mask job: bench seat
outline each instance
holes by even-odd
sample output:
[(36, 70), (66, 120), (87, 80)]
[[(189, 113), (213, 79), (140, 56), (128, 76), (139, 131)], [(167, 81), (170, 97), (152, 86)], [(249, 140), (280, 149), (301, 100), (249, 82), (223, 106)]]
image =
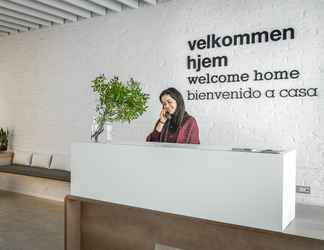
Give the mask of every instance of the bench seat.
[(0, 166), (0, 172), (15, 174), (29, 176), (38, 177), (56, 180), (67, 182), (70, 182), (71, 177), (70, 176), (70, 172), (65, 170), (53, 169), (44, 168), (38, 167), (34, 167), (22, 165), (18, 165), (12, 164), (14, 165), (10, 165)]

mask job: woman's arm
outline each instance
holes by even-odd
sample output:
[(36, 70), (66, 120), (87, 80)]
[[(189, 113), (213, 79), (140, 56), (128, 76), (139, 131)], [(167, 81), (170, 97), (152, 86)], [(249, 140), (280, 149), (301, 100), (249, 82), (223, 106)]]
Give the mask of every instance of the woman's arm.
[(160, 141), (161, 133), (155, 130), (149, 134), (146, 139), (147, 142), (158, 142)]
[(159, 121), (157, 122), (154, 130), (160, 133), (161, 133), (162, 130), (164, 126), (166, 121), (164, 122), (160, 121), (162, 120), (157, 120)]
[(162, 130), (167, 120), (165, 114), (166, 112), (163, 108), (160, 113), (160, 115), (159, 119), (156, 123), (154, 127), (154, 131), (149, 134), (146, 139), (146, 141), (156, 141), (154, 142), (160, 141), (161, 133)]
[(156, 124), (154, 128), (153, 132), (152, 132), (147, 136), (146, 141), (159, 142), (161, 137), (161, 132), (164, 126), (164, 122), (163, 124), (159, 119), (156, 123)]

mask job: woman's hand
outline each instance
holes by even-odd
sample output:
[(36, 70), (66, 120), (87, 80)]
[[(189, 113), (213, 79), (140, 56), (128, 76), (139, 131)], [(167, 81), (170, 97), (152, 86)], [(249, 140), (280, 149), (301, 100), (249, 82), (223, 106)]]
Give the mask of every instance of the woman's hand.
[(156, 131), (161, 132), (167, 120), (166, 115), (166, 110), (162, 108), (161, 112), (160, 113), (159, 120), (155, 128)]
[(160, 115), (159, 122), (164, 123), (167, 121), (166, 114), (166, 110), (162, 108), (161, 113), (160, 111)]

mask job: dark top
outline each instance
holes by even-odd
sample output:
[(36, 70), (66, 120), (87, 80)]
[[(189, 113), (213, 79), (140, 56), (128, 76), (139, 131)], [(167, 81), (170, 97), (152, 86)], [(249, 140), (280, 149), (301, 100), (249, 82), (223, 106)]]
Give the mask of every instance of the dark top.
[(168, 128), (168, 124), (166, 123), (163, 128), (161, 132), (159, 132), (154, 129), (154, 131), (147, 136), (146, 141), (157, 142), (181, 143), (194, 144), (200, 144), (199, 137), (199, 129), (196, 120), (192, 116), (188, 115), (186, 116), (185, 116), (182, 122), (180, 127), (177, 132), (173, 133)]

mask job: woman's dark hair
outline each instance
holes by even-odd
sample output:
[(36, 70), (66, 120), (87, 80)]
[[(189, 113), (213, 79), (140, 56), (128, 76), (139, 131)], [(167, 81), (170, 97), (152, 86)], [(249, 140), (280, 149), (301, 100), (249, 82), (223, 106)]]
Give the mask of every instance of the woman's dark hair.
[(159, 98), (161, 103), (162, 103), (162, 96), (167, 95), (168, 95), (176, 101), (177, 105), (175, 112), (172, 115), (169, 126), (170, 131), (174, 133), (177, 132), (184, 118), (187, 114), (185, 110), (185, 107), (184, 100), (181, 94), (177, 89), (173, 88), (169, 88), (162, 91)]

